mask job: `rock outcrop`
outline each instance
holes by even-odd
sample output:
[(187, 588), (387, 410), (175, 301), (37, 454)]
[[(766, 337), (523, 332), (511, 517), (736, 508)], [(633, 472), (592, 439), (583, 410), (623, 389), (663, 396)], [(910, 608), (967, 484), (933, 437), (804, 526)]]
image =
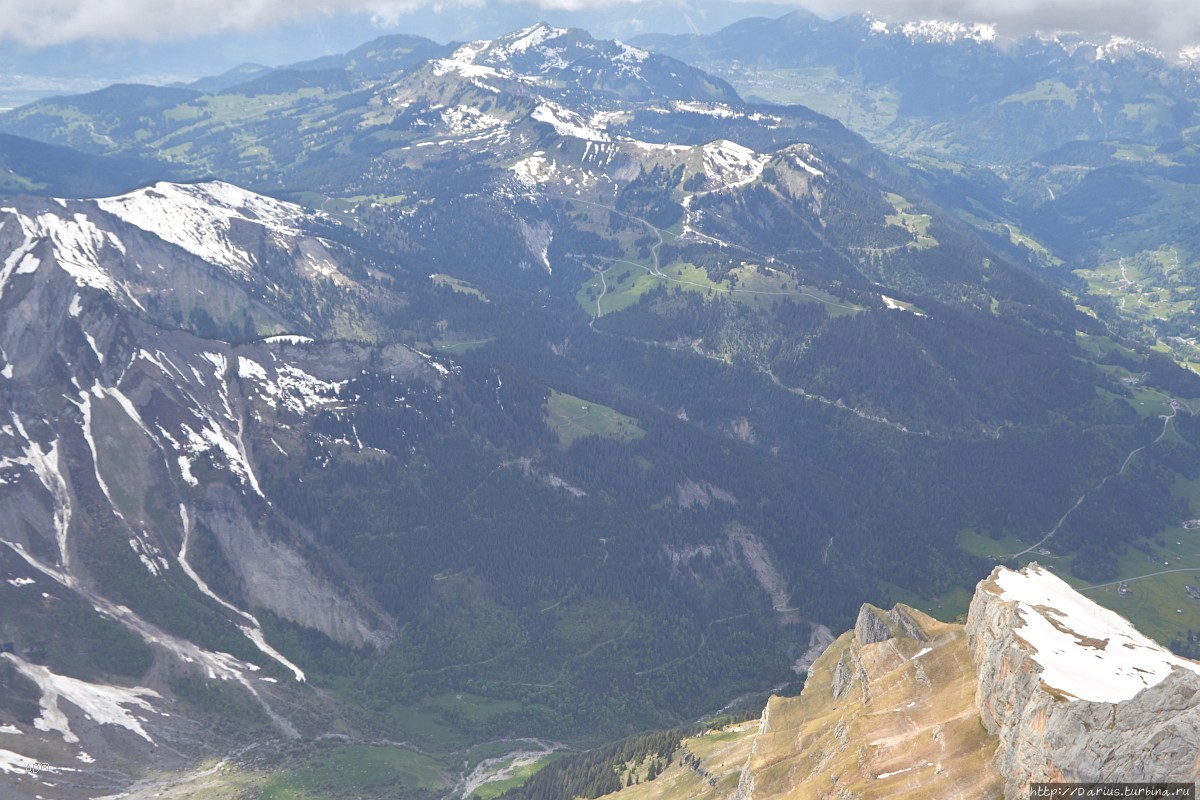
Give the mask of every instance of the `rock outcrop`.
[(870, 604), (864, 604), (861, 608), (854, 629), (855, 638), (860, 645), (872, 644), (895, 638), (906, 638), (918, 641), (928, 641), (925, 632), (915, 615), (917, 612), (907, 606), (899, 605), (886, 612)]
[(974, 705), (976, 681), (962, 626), (939, 622), (906, 605), (887, 611), (864, 605), (855, 629), (840, 636), (813, 664), (800, 697), (771, 697), (759, 720), (731, 726), (717, 735), (706, 734), (684, 741), (681, 757), (655, 780), (620, 791), (622, 798), (770, 800), (774, 798), (964, 798), (999, 798), (1003, 781), (991, 765), (997, 739), (981, 727)]
[(813, 663), (800, 697), (770, 699), (760, 720), (687, 740), (681, 745), (688, 755), (653, 781), (618, 792), (626, 800), (817, 798), (1026, 798), (1031, 782), (1195, 781), (1200, 750), (1200, 664), (1179, 658), (1136, 631), (1127, 620), (1099, 606), (1038, 565), (1032, 564), (1018, 572), (998, 567), (976, 590), (966, 625), (942, 623), (902, 604), (888, 611), (864, 604), (853, 630), (842, 635)]
[(1031, 781), (1190, 781), (1196, 777), (1200, 738), (1200, 665), (1177, 657), (1138, 633), (1127, 620), (1090, 602), (1040, 566), (1033, 563), (1018, 573), (1000, 568), (977, 587), (966, 626), (967, 641), (979, 675), (976, 702), (983, 725), (999, 739), (994, 765), (1004, 778), (1006, 798), (1026, 797)]

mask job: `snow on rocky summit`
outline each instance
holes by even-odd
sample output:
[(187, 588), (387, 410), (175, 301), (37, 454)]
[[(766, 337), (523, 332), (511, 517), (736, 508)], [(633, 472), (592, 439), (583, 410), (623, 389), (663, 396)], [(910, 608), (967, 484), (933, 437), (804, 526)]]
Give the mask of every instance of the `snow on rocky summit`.
[(1042, 682), (1074, 699), (1114, 703), (1132, 698), (1144, 689), (1162, 683), (1176, 668), (1200, 673), (1200, 663), (1178, 657), (1136, 630), (1128, 620), (1083, 596), (1062, 580), (1036, 564), (1031, 564), (1019, 572), (1001, 568), (982, 590), (1014, 605), (1022, 622), (1013, 632), (1030, 647), (1033, 659), (1042, 669)]

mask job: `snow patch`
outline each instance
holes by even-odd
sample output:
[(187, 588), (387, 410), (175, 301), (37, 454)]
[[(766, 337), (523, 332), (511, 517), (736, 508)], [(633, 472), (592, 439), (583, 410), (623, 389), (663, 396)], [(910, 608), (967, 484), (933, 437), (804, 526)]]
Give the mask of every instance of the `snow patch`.
[[(195, 455), (214, 450), (222, 456), (231, 471), (252, 488), (255, 493), (264, 496), (242, 446), (228, 435), (212, 419), (204, 419), (207, 425), (197, 431), (184, 425), (183, 431), (187, 437), (184, 447), (188, 454)], [(180, 461), (181, 471), (184, 465)]]
[(514, 174), (518, 182), (530, 189), (549, 182), (557, 172), (557, 168), (554, 162), (547, 160), (543, 151), (537, 151), (508, 167)]
[[(238, 626), (241, 631), (265, 654), (272, 658), (293, 672), (295, 680), (302, 683), (306, 680), (305, 674), (300, 668), (290, 661), (269, 644), (266, 641), (260, 627)], [(258, 624), (257, 620), (252, 617), (253, 621)]]
[(1014, 605), (1022, 623), (1015, 631), (1032, 652), (1034, 661), (1042, 668), (1041, 680), (1047, 685), (1068, 695), (1068, 699), (1115, 703), (1131, 698), (1147, 687), (1156, 685), (1178, 668), (1200, 673), (1200, 664), (1177, 656), (1142, 634), (1121, 616), (1098, 605), (1040, 566), (1031, 564), (1019, 572), (1001, 568), (993, 581), (984, 584), (984, 590)]
[(517, 31), (504, 37), (496, 42), (489, 52), (489, 56), (501, 60), (505, 60), (517, 54), (526, 52), (547, 42), (565, 35), (568, 31), (563, 28), (555, 28), (540, 22), (529, 27)]
[(995, 26), (991, 24), (968, 24), (938, 20), (920, 20), (922, 21), (904, 23), (898, 30), (914, 42), (949, 44), (960, 41), (974, 41), (978, 43), (994, 42), (997, 37)]
[(918, 769), (935, 766), (932, 762), (925, 762), (927, 763), (917, 765), (892, 772), (879, 773), (876, 777), (876, 779), (884, 779), (909, 772)]
[(451, 134), (456, 135), (475, 133), (492, 129), (503, 124), (503, 120), (471, 106), (459, 106), (457, 107), (444, 109), (440, 113), (443, 122)]
[(238, 362), (238, 377), (242, 379), (252, 379), (265, 382), (269, 380), (266, 370), (257, 362), (245, 357), (239, 357)]
[(749, 184), (760, 178), (769, 157), (757, 154), (751, 149), (727, 140), (719, 140), (703, 146), (703, 161), (705, 174), (711, 182), (718, 184), (720, 188), (727, 189)]
[(199, 485), (198, 479), (194, 475), (192, 471), (192, 459), (188, 456), (180, 454), (177, 458), (177, 464), (180, 470), (181, 476), (184, 481), (191, 486), (195, 487)]
[(532, 119), (552, 126), (558, 135), (576, 138), (587, 141), (606, 142), (611, 140), (608, 134), (591, 127), (583, 117), (575, 112), (547, 102), (542, 102), (531, 114)]
[(148, 437), (153, 438), (148, 428), (130, 399), (117, 388), (104, 387), (97, 381), (92, 388), (92, 392), (97, 398), (108, 397), (116, 401), (126, 414)]
[(422, 358), (443, 377), (449, 377), (451, 370), (439, 362), (431, 355), (414, 349), (410, 347), (409, 350)]
[(675, 101), (670, 104), (674, 111), (698, 114), (724, 119), (735, 119), (743, 116), (742, 112), (722, 103), (709, 103), (694, 101)]
[(0, 749), (0, 772), (18, 775), (36, 775), (47, 771), (55, 773), (65, 771), (77, 771), (68, 768), (52, 766), (36, 760), (4, 749)]
[(213, 365), (217, 376), (223, 375), (228, 368), (228, 362), (224, 354), (215, 352), (203, 352), (200, 357)]
[(188, 185), (160, 182), (151, 187), (120, 196), (95, 201), (101, 209), (206, 261), (224, 267), (236, 275), (246, 275), (257, 265), (254, 257), (231, 240), (231, 230), (237, 222), (252, 223), (265, 227), (279, 241), (299, 234), (295, 226), (305, 213), (301, 207), (256, 194), (224, 182), (214, 181)]
[(277, 370), (276, 381), (281, 405), (300, 416), (312, 409), (335, 399), (336, 395), (343, 383), (324, 381), (291, 365), (284, 365)]
[(87, 718), (101, 725), (113, 725), (125, 728), (149, 742), (154, 743), (141, 724), (142, 720), (132, 714), (128, 707), (151, 712), (156, 711), (147, 698), (160, 699), (160, 695), (152, 689), (141, 687), (128, 688), (91, 683), (59, 675), (40, 665), (29, 663), (11, 653), (3, 653), (3, 657), (11, 661), (22, 674), (37, 684), (41, 692), (41, 714), (34, 722), (34, 727), (45, 732), (58, 731), (67, 743), (76, 743), (80, 739), (72, 732), (67, 715), (59, 706), (60, 698), (78, 707)]
[(84, 335), (94, 353), (98, 359), (99, 363), (103, 364), (105, 359), (104, 355), (99, 348), (95, 339), (91, 333), (84, 331)]
[(31, 274), (37, 271), (41, 261), (31, 253), (26, 253), (22, 258), (16, 270), (15, 274)]
[(880, 296), (884, 303), (887, 309), (905, 311), (921, 317), (927, 316), (925, 313), (918, 310), (910, 304), (902, 302), (888, 296), (880, 294)]
[[(824, 177), (825, 173), (808, 162), (797, 153), (791, 153), (793, 163), (814, 177)], [(810, 158), (815, 158), (812, 154), (811, 149), (806, 144), (799, 148), (804, 150)]]
[(294, 345), (311, 344), (315, 342), (313, 338), (308, 336), (292, 334), (284, 334), (267, 337), (262, 340), (264, 343), (273, 344), (283, 343)]
[(630, 64), (643, 62), (649, 58), (650, 54), (649, 52), (617, 40), (612, 41), (621, 51), (613, 57), (614, 61)]
[(137, 538), (130, 538), (128, 541), (131, 548), (154, 578), (159, 577), (163, 571), (169, 569), (169, 562), (165, 559), (157, 546)]
[(476, 58), (491, 45), (490, 41), (482, 40), (461, 45), (449, 58), (434, 60), (432, 64), (434, 77), (441, 77), (451, 72), (456, 72), (462, 76), (470, 78), (505, 77), (501, 72), (492, 67), (474, 63)]
[(238, 376), (245, 380), (253, 381), (256, 385), (259, 397), (272, 408), (283, 408), (297, 415), (304, 415), (315, 408), (335, 400), (339, 391), (346, 382), (325, 381), (293, 366), (285, 364), (275, 368), (274, 379), (263, 365), (246, 357), (238, 357)]

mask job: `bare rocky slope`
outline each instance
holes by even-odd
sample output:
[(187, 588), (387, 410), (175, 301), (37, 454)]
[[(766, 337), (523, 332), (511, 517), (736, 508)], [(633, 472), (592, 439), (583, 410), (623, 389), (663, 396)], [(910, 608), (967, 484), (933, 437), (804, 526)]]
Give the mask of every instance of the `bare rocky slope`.
[[(269, 612), (354, 647), (381, 647), (394, 633), (389, 616), (341, 579), (339, 563), (313, 558), (311, 533), (281, 517), (263, 492), (254, 450), (300, 448), (299, 434), (323, 408), (354, 405), (341, 388), (363, 370), (365, 347), (320, 344), (290, 332), (319, 328), (287, 298), (314, 292), (332, 296), (330, 318), (354, 325), (337, 310), (359, 287), (339, 269), (348, 260), (342, 247), (304, 231), (301, 209), (217, 182), (185, 186), (163, 183), (115, 198), (81, 202), (31, 200), (0, 210), (0, 245), (8, 255), (0, 269), (0, 517), (0, 642), (0, 795), (35, 796), (48, 778), (61, 797), (91, 797), (125, 787), (147, 765), (170, 771), (226, 744), (179, 703), (187, 688), (209, 683), (198, 705), (219, 710), (213, 691), (230, 691), (274, 737), (295, 738), (330, 712), (306, 685), (306, 672), (268, 643), (260, 617)], [(381, 350), (389, 375), (436, 382), (439, 374), (416, 353), (398, 346)], [(263, 330), (237, 345), (196, 334), (229, 326), (221, 310), (256, 320)]]
[(999, 567), (978, 587), (965, 625), (941, 623), (903, 604), (887, 612), (864, 604), (854, 629), (840, 636), (816, 662), (799, 697), (770, 699), (760, 719), (686, 739), (662, 775), (615, 793), (622, 798), (906, 798), (911, 797), (1024, 798), (1032, 782), (1187, 781), (1196, 779), (1200, 739), (1200, 664), (1177, 657), (1137, 632), (1126, 619), (1091, 602), (1044, 568), (1032, 563), (1019, 572)]

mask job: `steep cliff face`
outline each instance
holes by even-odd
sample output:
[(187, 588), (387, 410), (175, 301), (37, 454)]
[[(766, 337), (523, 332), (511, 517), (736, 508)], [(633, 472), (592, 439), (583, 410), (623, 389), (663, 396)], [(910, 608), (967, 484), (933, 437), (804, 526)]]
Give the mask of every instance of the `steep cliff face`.
[(976, 701), (982, 722), (999, 740), (994, 764), (1005, 779), (1005, 797), (1024, 797), (1031, 781), (1187, 781), (1195, 778), (1200, 747), (1200, 664), (1176, 657), (1135, 630), (1127, 620), (1091, 602), (1041, 567), (1033, 563), (1018, 573), (1000, 568), (977, 587), (966, 627), (967, 640), (979, 677)]

